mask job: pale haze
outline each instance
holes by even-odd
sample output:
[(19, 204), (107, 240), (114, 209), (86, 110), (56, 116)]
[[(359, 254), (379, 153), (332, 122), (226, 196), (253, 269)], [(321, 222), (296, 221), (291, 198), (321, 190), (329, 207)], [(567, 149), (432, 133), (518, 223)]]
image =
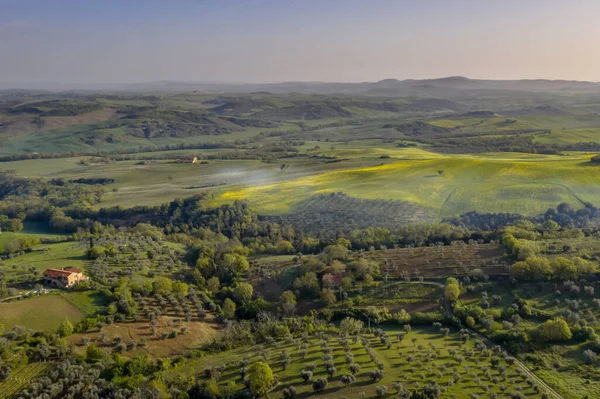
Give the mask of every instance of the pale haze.
[(600, 1), (432, 1), (311, 1), (106, 1), (0, 0), (0, 83), (62, 82), (67, 83), (139, 82), (166, 80), (212, 82), (332, 81), (341, 82), (374, 81), (387, 78), (416, 79), (457, 75), (483, 79), (545, 79), (600, 80), (600, 46)]

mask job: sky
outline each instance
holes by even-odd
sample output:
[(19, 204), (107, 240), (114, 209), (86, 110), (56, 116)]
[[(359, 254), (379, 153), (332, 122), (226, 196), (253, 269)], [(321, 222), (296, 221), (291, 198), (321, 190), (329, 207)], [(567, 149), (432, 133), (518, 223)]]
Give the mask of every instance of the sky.
[(0, 0), (0, 82), (16, 83), (49, 82), (76, 83), (114, 83), (159, 81), (236, 82), (256, 83), (294, 81), (360, 82), (390, 78), (415, 79), (460, 76), (483, 79), (565, 79), (600, 81), (600, 0), (257, 0)]

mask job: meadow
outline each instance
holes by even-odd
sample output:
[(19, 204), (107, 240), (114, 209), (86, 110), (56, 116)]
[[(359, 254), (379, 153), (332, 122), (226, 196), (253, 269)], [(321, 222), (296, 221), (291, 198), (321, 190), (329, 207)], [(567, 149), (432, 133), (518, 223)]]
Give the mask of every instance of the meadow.
[(61, 295), (47, 294), (42, 296), (8, 302), (0, 303), (0, 323), (9, 329), (15, 326), (19, 326), (34, 330), (51, 332), (56, 330), (62, 321), (66, 319), (75, 324), (84, 318), (86, 314)]
[[(342, 192), (355, 197), (370, 199), (404, 200), (438, 212), (440, 218), (454, 216), (471, 211), (520, 213), (526, 215), (535, 215), (566, 201), (576, 208), (582, 207), (584, 201), (599, 205), (600, 183), (600, 168), (590, 165), (588, 155), (559, 156), (518, 155), (506, 154), (458, 155), (448, 156), (433, 153), (430, 159), (418, 159), (400, 160), (375, 166), (332, 171), (262, 185), (256, 184), (228, 188), (223, 191), (217, 202), (227, 202), (236, 199), (247, 199), (262, 214), (284, 214), (314, 194)], [(395, 156), (403, 156), (400, 148)], [(413, 155), (416, 150), (409, 150)]]
[[(600, 206), (600, 168), (589, 163), (590, 155), (575, 153), (567, 155), (542, 155), (511, 153), (496, 153), (452, 155), (429, 152), (426, 147), (399, 148), (388, 144), (367, 141), (332, 144), (318, 153), (339, 161), (327, 162), (311, 158), (307, 149), (306, 157), (290, 158), (273, 164), (254, 160), (224, 161), (212, 160), (203, 165), (181, 164), (160, 161), (139, 165), (133, 161), (122, 161), (105, 164), (80, 165), (77, 158), (20, 161), (0, 164), (0, 169), (15, 171), (18, 175), (30, 177), (37, 176), (48, 178), (71, 178), (109, 177), (115, 179), (115, 183), (109, 185), (100, 206), (156, 205), (209, 190), (217, 195), (214, 204), (230, 203), (238, 199), (248, 200), (256, 211), (264, 215), (283, 215), (293, 211), (314, 195), (341, 192), (355, 198), (404, 201), (439, 219), (454, 216), (471, 211), (519, 213), (525, 215), (536, 215), (565, 201), (577, 209), (582, 207), (585, 201)], [(282, 164), (287, 164), (285, 170), (280, 169)]]

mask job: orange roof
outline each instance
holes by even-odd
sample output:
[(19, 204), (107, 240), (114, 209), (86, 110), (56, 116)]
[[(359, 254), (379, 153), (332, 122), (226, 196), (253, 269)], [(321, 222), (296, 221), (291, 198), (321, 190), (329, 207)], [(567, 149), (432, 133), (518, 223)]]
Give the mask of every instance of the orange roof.
[(332, 285), (336, 286), (340, 286), (343, 276), (339, 274), (334, 275), (330, 273), (329, 273), (322, 275), (322, 280), (324, 284), (327, 281), (331, 283)]
[(43, 274), (55, 278), (60, 276), (67, 277), (74, 273), (72, 272), (67, 270), (51, 269), (46, 269)]
[(79, 269), (72, 267), (71, 267), (64, 269), (64, 270), (74, 273), (81, 273), (83, 272)]

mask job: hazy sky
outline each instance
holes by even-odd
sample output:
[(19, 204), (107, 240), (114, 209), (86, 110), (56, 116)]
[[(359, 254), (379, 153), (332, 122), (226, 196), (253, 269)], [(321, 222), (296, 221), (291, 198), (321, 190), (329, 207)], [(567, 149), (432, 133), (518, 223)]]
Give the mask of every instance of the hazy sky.
[(589, 80), (600, 81), (600, 0), (345, 0), (213, 0), (0, 0), (0, 82), (133, 82), (167, 80), (180, 80), (233, 82), (326, 81), (372, 81), (388, 78), (429, 78), (453, 75), (495, 79), (540, 78)]

